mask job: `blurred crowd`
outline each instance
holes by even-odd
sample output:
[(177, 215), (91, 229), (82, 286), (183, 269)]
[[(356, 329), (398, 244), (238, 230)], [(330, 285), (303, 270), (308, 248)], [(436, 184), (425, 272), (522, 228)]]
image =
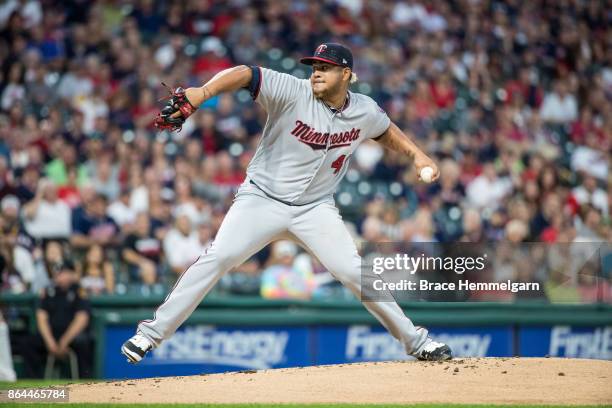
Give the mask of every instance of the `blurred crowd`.
[[(371, 141), (359, 147), (335, 199), (355, 239), (370, 242), (607, 242), (612, 241), (610, 155), (612, 144), (612, 8), (609, 1), (366, 0), (289, 1), (273, 0), (185, 1), (67, 0), (5, 0), (0, 6), (0, 263), (2, 289), (14, 292), (41, 291), (67, 268), (88, 293), (160, 293), (211, 243), (252, 156), (267, 116), (245, 90), (209, 99), (178, 133), (157, 132), (151, 124), (167, 91), (161, 84), (199, 86), (220, 70), (239, 64), (260, 65), (306, 78), (311, 71), (296, 61), (327, 40), (341, 42), (352, 48), (358, 81), (351, 89), (372, 96), (394, 121), (440, 162), (441, 181), (433, 185), (419, 184), (409, 161)], [(267, 297), (307, 297), (330, 294), (330, 277), (320, 264), (292, 244), (284, 242), (262, 251), (221, 281), (218, 290), (234, 293), (259, 293)], [(562, 276), (554, 279), (576, 285), (576, 276)], [(527, 278), (519, 267), (513, 278)]]

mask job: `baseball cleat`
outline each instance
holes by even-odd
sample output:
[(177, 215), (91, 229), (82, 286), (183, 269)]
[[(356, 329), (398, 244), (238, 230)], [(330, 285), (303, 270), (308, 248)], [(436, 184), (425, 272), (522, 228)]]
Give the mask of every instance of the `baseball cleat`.
[(153, 346), (147, 338), (140, 334), (136, 334), (131, 338), (124, 343), (121, 348), (121, 352), (126, 356), (129, 363), (138, 363), (143, 359), (147, 352), (151, 350)]
[(452, 359), (452, 352), (449, 346), (443, 343), (438, 342), (428, 339), (429, 341), (422, 347), (420, 351), (412, 355), (419, 360), (426, 361), (443, 361)]

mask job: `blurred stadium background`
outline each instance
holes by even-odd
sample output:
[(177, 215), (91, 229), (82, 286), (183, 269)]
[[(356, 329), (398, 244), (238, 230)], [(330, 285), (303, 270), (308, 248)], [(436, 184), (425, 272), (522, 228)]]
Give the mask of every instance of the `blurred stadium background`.
[[(167, 91), (160, 84), (200, 86), (218, 71), (238, 64), (260, 65), (306, 78), (310, 68), (299, 64), (320, 42), (335, 41), (348, 45), (355, 55), (355, 71), (360, 79), (351, 90), (371, 95), (393, 120), (440, 162), (441, 182), (431, 186), (420, 184), (406, 159), (372, 142), (361, 145), (335, 199), (356, 241), (369, 242), (487, 243), (503, 254), (482, 279), (540, 282), (543, 290), (528, 294), (529, 299), (510, 293), (451, 293), (445, 299), (412, 299), (405, 309), (418, 322), (431, 326), (463, 355), (562, 355), (612, 359), (612, 275), (609, 249), (599, 252), (597, 265), (585, 269), (568, 268), (573, 243), (608, 243), (612, 240), (609, 166), (612, 145), (612, 2), (601, 0), (410, 0), (243, 1), (6, 0), (0, 4), (0, 263), (2, 312), (1, 338), (9, 327), (18, 375), (44, 375), (48, 349), (39, 334), (41, 316), (35, 310), (46, 310), (58, 338), (79, 312), (87, 316), (86, 328), (78, 336), (87, 351), (78, 353), (81, 374), (101, 377), (149, 376), (341, 362), (403, 358), (402, 352), (318, 262), (292, 243), (280, 241), (259, 253), (221, 281), (174, 342), (156, 351), (149, 365), (128, 367), (117, 354), (122, 340), (132, 333), (136, 321), (149, 316), (179, 275), (210, 242), (230, 205), (260, 136), (266, 113), (251, 100), (247, 90), (209, 99), (180, 131), (172, 134), (154, 131), (153, 119)], [(79, 282), (76, 299), (58, 300), (53, 289), (62, 279)], [(419, 300), (488, 301), (481, 303), (413, 303)], [(538, 243), (513, 253), (508, 245)]]

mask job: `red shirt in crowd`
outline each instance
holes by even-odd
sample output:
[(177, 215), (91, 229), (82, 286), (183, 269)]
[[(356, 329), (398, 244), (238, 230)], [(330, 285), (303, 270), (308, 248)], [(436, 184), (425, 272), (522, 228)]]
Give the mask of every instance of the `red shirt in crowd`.
[(454, 89), (451, 87), (437, 82), (431, 83), (431, 94), (435, 103), (439, 109), (449, 109), (453, 107), (455, 102), (456, 96)]
[(64, 202), (71, 208), (73, 209), (80, 205), (81, 201), (79, 190), (76, 186), (65, 185), (58, 187), (58, 197)]

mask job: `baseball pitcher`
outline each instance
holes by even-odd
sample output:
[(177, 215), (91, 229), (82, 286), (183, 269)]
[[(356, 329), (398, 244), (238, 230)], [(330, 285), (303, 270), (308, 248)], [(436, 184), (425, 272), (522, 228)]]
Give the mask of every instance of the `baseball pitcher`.
[[(292, 76), (257, 66), (239, 66), (222, 71), (201, 87), (175, 90), (156, 120), (158, 129), (179, 130), (185, 120), (206, 100), (220, 93), (247, 88), (255, 101), (264, 108), (268, 115), (261, 139), (247, 171), (247, 177), (239, 189), (213, 243), (180, 277), (162, 304), (157, 308), (152, 319), (140, 322), (135, 335), (123, 344), (122, 352), (132, 364), (141, 361), (147, 353), (173, 334), (194, 310), (223, 274), (242, 263), (269, 243), (279, 239), (292, 239), (314, 254), (329, 271), (356, 295), (360, 295), (361, 258), (334, 202), (333, 193), (346, 172), (351, 156), (364, 140), (373, 139), (385, 146), (411, 157), (418, 172), (427, 166), (433, 169), (432, 181), (440, 177), (437, 165), (397, 127), (370, 97), (349, 91), (349, 84), (355, 80), (352, 52), (344, 46), (333, 42), (318, 46), (313, 56), (301, 59), (302, 63), (312, 66), (312, 74), (308, 80), (301, 80)], [(448, 345), (433, 341), (424, 327), (415, 327), (396, 302), (382, 302), (363, 302), (365, 306), (390, 333), (403, 344), (407, 353), (421, 360), (445, 360), (453, 358)]]

